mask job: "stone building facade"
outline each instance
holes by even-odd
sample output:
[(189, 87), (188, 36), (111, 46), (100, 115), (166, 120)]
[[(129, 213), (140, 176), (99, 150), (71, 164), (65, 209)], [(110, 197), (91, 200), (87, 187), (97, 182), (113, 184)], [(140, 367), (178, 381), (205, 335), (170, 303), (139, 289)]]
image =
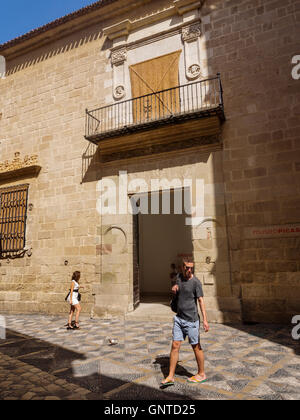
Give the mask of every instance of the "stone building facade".
[[(299, 51), (300, 4), (298, 0), (161, 0), (103, 0), (0, 46), (0, 54), (6, 59), (6, 76), (0, 80), (0, 177), (1, 211), (0, 312), (61, 313), (66, 311), (65, 297), (73, 270), (81, 270), (84, 287), (83, 308), (86, 314), (109, 316), (134, 311), (143, 296), (154, 297), (168, 293), (170, 285), (168, 275), (169, 265), (184, 255), (192, 256), (196, 264), (196, 274), (203, 283), (209, 319), (213, 321), (290, 322), (293, 315), (300, 313), (300, 81), (292, 77), (292, 59)], [(139, 208), (151, 195), (158, 197), (158, 203), (171, 186), (171, 199), (179, 190), (194, 208), (187, 214), (134, 214), (133, 207)], [(16, 206), (16, 192), (20, 187), (27, 188), (22, 199), (21, 221), (17, 223), (7, 208)], [(103, 195), (117, 210), (108, 214), (101, 210)], [(10, 249), (7, 242), (12, 234), (9, 229), (14, 229), (16, 249)]]

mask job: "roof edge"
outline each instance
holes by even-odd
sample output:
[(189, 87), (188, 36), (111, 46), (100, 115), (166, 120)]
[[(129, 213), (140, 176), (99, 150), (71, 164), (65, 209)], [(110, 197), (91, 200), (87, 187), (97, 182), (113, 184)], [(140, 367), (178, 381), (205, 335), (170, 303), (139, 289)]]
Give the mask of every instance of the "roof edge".
[(88, 6), (82, 8), (46, 24), (20, 36), (4, 43), (0, 45), (0, 53), (5, 51), (22, 43), (31, 39), (48, 31), (64, 24), (77, 18), (81, 17), (90, 13), (94, 11), (116, 2), (120, 0), (100, 0)]

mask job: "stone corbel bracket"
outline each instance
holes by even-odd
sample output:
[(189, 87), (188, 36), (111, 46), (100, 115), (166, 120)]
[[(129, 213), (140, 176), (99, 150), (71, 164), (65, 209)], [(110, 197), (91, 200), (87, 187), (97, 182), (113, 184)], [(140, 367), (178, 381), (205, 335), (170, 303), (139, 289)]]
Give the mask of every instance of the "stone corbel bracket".
[(118, 23), (104, 29), (104, 35), (108, 37), (109, 39), (113, 41), (121, 38), (125, 38), (125, 40), (126, 40), (130, 32), (132, 27), (132, 24), (128, 19)]
[(201, 22), (197, 22), (182, 28), (182, 40), (184, 44), (185, 57), (186, 77), (189, 81), (194, 81), (202, 76), (200, 64), (200, 54), (199, 39), (202, 33), (201, 26)]
[(190, 12), (190, 11), (201, 8), (204, 2), (204, 0), (174, 0), (174, 5), (179, 15), (183, 15)]

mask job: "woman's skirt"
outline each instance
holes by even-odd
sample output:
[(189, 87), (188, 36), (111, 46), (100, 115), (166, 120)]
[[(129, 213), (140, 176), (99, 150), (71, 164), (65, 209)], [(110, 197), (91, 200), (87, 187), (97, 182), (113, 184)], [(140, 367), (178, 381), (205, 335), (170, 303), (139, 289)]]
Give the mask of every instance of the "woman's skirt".
[[(72, 306), (75, 306), (79, 304), (78, 297), (78, 292), (73, 292), (72, 297)], [(68, 299), (69, 305), (70, 303), (70, 297), (69, 295)]]

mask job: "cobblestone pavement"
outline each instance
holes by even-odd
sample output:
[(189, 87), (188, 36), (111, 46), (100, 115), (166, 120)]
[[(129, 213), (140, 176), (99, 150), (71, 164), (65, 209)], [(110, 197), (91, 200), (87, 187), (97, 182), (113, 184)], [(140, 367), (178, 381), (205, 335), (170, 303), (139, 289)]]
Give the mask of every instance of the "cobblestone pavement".
[[(192, 349), (187, 342), (183, 343), (174, 387), (164, 390), (160, 390), (160, 380), (167, 374), (171, 337), (171, 323), (118, 320), (98, 320), (82, 319), (80, 331), (67, 331), (65, 327), (66, 318), (35, 315), (15, 316), (9, 315), (5, 317), (7, 330), (5, 340), (0, 340), (0, 399), (12, 399), (35, 400), (44, 399), (155, 400), (265, 399), (272, 400), (300, 400), (300, 342), (292, 339), (291, 334), (292, 327), (275, 325), (231, 326), (212, 324), (210, 332), (202, 335), (202, 345), (205, 352), (208, 382), (201, 385), (187, 383), (187, 378), (196, 372), (196, 366)], [(115, 338), (119, 344), (109, 345), (109, 338)]]

